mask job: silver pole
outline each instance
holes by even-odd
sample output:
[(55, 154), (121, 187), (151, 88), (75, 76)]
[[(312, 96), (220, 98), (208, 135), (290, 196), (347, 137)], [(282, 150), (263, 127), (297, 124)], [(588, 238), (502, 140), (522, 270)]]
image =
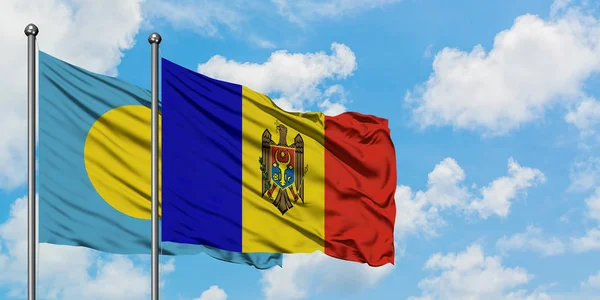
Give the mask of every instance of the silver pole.
[(27, 79), (28, 89), (28, 300), (36, 300), (36, 249), (37, 245), (36, 232), (36, 175), (35, 177), (36, 169), (35, 151), (36, 145), (36, 54), (36, 37), (39, 31), (36, 25), (30, 24), (25, 27), (24, 32), (28, 39), (28, 75)]
[(159, 300), (159, 274), (158, 229), (158, 175), (158, 88), (158, 73), (159, 55), (158, 51), (161, 40), (161, 36), (157, 33), (153, 33), (149, 36), (148, 40), (151, 45), (151, 89), (152, 93), (151, 108), (151, 120), (152, 125), (151, 142), (152, 153), (151, 168), (151, 200), (152, 204), (151, 209), (152, 228), (151, 247), (152, 248), (151, 271), (151, 300)]

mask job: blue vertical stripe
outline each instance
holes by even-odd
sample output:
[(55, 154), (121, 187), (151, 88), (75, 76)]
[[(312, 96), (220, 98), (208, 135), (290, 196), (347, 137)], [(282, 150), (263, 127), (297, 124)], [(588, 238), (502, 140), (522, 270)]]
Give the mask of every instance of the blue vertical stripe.
[(162, 191), (163, 195), (162, 212), (163, 230), (162, 237), (163, 241), (175, 241), (183, 243), (207, 245), (230, 251), (242, 252), (242, 207), (241, 203), (242, 169), (242, 86), (213, 79), (182, 67), (166, 59), (162, 59)]

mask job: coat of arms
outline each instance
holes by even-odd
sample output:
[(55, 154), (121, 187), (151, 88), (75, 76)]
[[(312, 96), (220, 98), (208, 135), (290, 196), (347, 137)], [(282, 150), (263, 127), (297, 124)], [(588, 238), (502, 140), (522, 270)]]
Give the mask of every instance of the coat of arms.
[(308, 170), (308, 165), (304, 166), (304, 142), (300, 134), (297, 134), (292, 145), (287, 145), (287, 127), (276, 122), (276, 128), (279, 132), (279, 142), (275, 143), (271, 138), (272, 136), (268, 129), (263, 132), (262, 139), (262, 157), (259, 158), (260, 166), (262, 173), (262, 197), (266, 196), (279, 211), (283, 214), (293, 207), (292, 200), (296, 202), (300, 199), (304, 204), (304, 177)]

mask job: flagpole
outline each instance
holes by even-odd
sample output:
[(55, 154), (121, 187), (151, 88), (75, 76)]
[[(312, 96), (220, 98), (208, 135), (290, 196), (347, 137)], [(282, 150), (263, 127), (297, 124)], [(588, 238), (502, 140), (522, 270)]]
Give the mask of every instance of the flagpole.
[(36, 183), (36, 179), (35, 175), (36, 169), (35, 153), (36, 141), (36, 50), (36, 37), (39, 31), (35, 24), (28, 24), (25, 29), (24, 32), (28, 39), (28, 74), (27, 78), (28, 90), (28, 300), (36, 300), (36, 249), (37, 245), (36, 232), (36, 195), (35, 191)]
[(159, 45), (162, 39), (158, 33), (153, 33), (149, 36), (148, 40), (151, 45), (151, 89), (152, 93), (151, 106), (151, 125), (152, 129), (151, 138), (152, 157), (151, 164), (151, 204), (152, 233), (151, 244), (152, 251), (151, 266), (151, 300), (159, 300), (159, 262), (158, 241), (159, 237), (158, 230), (158, 177), (158, 92), (158, 83)]

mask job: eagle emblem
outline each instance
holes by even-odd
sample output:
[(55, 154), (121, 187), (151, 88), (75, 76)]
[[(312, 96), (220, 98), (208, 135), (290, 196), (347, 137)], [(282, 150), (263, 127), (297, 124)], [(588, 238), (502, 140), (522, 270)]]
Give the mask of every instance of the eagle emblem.
[(297, 134), (292, 145), (287, 145), (287, 127), (277, 121), (275, 124), (279, 134), (279, 142), (275, 143), (269, 130), (265, 129), (262, 136), (262, 157), (259, 157), (260, 168), (262, 172), (262, 197), (265, 197), (283, 214), (293, 207), (292, 200), (295, 204), (299, 199), (304, 204), (304, 177), (308, 170), (308, 165), (304, 166), (304, 142), (301, 135)]

